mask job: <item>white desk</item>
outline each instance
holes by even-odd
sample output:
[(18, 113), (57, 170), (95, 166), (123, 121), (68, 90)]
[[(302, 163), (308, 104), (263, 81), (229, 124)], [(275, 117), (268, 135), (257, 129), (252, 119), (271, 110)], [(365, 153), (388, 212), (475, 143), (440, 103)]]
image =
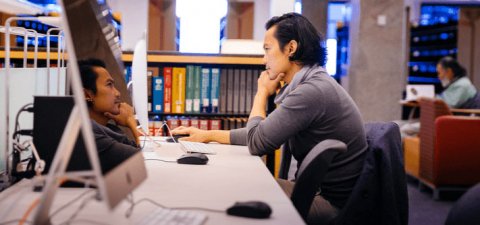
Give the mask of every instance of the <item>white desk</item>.
[[(156, 161), (146, 161), (148, 177), (133, 193), (134, 201), (144, 198), (148, 198), (168, 207), (200, 207), (213, 209), (224, 210), (238, 201), (258, 200), (266, 202), (271, 206), (273, 213), (269, 219), (253, 219), (230, 216), (224, 213), (219, 213), (200, 211), (208, 215), (208, 219), (205, 224), (285, 224), (291, 225), (304, 223), (292, 204), (271, 175), (259, 157), (250, 156), (246, 147), (215, 144), (209, 144), (217, 151), (217, 155), (208, 155), (209, 159), (208, 165), (188, 165)], [(130, 203), (123, 201), (113, 212), (109, 212), (103, 203), (91, 200), (78, 215), (76, 224), (93, 224), (91, 223), (82, 223), (81, 219), (95, 220), (102, 223), (119, 224), (128, 224), (139, 219), (157, 207), (148, 202), (143, 202), (137, 205), (131, 217), (127, 220), (124, 215)], [(0, 193), (0, 223), (14, 219), (20, 219), (34, 198), (41, 194), (31, 192), (31, 188), (24, 188), (22, 193), (11, 195), (4, 199), (4, 193)], [(160, 158), (166, 160), (174, 160), (183, 154), (178, 144), (164, 143), (162, 147), (154, 152), (144, 154), (146, 158)], [(84, 192), (84, 189), (63, 188), (57, 194), (54, 205), (50, 212), (55, 211), (58, 207)], [(83, 201), (80, 200), (57, 215), (52, 219), (53, 223), (66, 221)], [(34, 210), (30, 215), (28, 220), (32, 221)]]

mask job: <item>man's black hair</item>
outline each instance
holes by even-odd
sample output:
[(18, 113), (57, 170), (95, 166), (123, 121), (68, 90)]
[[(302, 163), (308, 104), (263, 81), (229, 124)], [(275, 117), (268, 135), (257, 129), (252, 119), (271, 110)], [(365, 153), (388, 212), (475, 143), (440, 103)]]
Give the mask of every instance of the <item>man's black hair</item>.
[(79, 60), (78, 63), (80, 73), (82, 82), (82, 85), (84, 89), (91, 90), (95, 95), (97, 91), (96, 82), (98, 75), (94, 70), (93, 68), (95, 67), (99, 67), (106, 68), (106, 67), (105, 63), (101, 60), (99, 59), (92, 58), (84, 60)]
[(296, 52), (290, 57), (290, 61), (295, 61), (299, 62), (303, 65), (311, 65), (319, 64), (320, 66), (324, 66), (326, 62), (326, 49), (323, 36), (315, 28), (304, 16), (296, 13), (288, 13), (278, 17), (273, 17), (267, 22), (265, 26), (267, 30), (275, 26), (276, 26), (275, 38), (278, 40), (282, 53), (285, 47), (291, 40), (295, 40), (298, 44)]
[(458, 78), (466, 76), (466, 69), (458, 63), (458, 61), (453, 58), (449, 56), (448, 56), (441, 58), (438, 63), (443, 69), (451, 69), (453, 73), (455, 78)]

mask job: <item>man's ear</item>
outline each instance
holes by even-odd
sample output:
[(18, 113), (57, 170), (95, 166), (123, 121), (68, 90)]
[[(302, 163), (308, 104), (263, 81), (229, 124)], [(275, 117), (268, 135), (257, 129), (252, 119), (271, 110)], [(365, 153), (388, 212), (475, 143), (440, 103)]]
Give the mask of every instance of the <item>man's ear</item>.
[(292, 40), (288, 43), (287, 48), (287, 50), (289, 54), (290, 57), (292, 57), (295, 53), (298, 47), (298, 42), (294, 40)]
[(84, 95), (86, 100), (88, 101), (90, 101), (88, 100), (93, 101), (94, 95), (92, 91), (91, 90), (83, 89), (84, 91)]

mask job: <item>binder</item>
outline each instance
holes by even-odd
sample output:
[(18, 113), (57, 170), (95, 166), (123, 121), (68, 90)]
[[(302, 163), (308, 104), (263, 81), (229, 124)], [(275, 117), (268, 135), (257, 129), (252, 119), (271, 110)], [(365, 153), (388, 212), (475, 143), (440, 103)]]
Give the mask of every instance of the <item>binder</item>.
[(211, 113), (218, 113), (219, 111), (219, 106), (220, 78), (220, 69), (218, 68), (212, 68), (211, 71), (211, 91), (210, 95), (211, 99), (210, 103), (211, 107)]
[(239, 85), (240, 83), (239, 91), (239, 95), (236, 97), (239, 98), (239, 109), (238, 113), (242, 113), (240, 114), (246, 113), (246, 73), (246, 69), (241, 69), (240, 72), (240, 80)]
[(257, 79), (254, 79), (254, 72), (252, 69), (248, 69), (247, 71), (246, 78), (246, 88), (245, 111), (248, 115), (250, 112), (252, 107), (253, 97), (256, 94), (254, 93), (253, 92), (253, 82), (257, 82)]
[(172, 113), (184, 113), (185, 111), (185, 93), (186, 68), (180, 67), (175, 67), (173, 68), (172, 77)]
[(233, 108), (234, 90), (234, 70), (230, 68), (229, 67), (227, 74), (227, 96), (227, 113), (233, 113)]
[(172, 111), (172, 67), (166, 67), (163, 69), (164, 79), (164, 112), (167, 113), (171, 113)]
[(152, 91), (152, 98), (153, 110), (151, 110), (155, 113), (161, 113), (165, 110), (163, 110), (164, 100), (164, 87), (163, 80), (164, 78), (160, 76), (161, 77), (156, 76), (158, 77), (152, 77), (153, 84)]
[(201, 99), (201, 88), (202, 84), (201, 79), (202, 81), (201, 72), (201, 66), (195, 66), (194, 69), (194, 85), (193, 104), (193, 112), (196, 113), (200, 113), (201, 111), (200, 105)]
[(226, 113), (227, 111), (227, 93), (228, 89), (227, 84), (228, 84), (227, 75), (228, 70), (226, 68), (222, 68), (224, 69), (221, 69), (220, 82), (220, 93), (219, 112), (222, 113)]
[(210, 100), (211, 88), (210, 84), (211, 74), (211, 69), (209, 68), (202, 68), (202, 72), (201, 73), (202, 77), (201, 86), (201, 101), (200, 105), (201, 109), (201, 113), (207, 113), (211, 112), (211, 105)]
[(194, 86), (195, 76), (194, 78), (195, 69), (193, 65), (187, 65), (186, 68), (186, 89), (185, 108), (185, 112), (187, 113), (191, 113), (194, 111), (193, 108), (194, 88)]
[(233, 95), (233, 113), (239, 113), (240, 97), (240, 79), (241, 75), (240, 73), (240, 69), (234, 69), (234, 76)]

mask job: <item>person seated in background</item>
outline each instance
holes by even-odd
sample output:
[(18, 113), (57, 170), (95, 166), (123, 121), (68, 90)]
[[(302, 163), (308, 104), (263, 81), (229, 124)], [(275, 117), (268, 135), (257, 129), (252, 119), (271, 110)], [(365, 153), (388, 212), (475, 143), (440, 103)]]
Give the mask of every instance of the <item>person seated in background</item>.
[[(474, 101), (477, 91), (475, 87), (466, 75), (466, 70), (453, 58), (448, 56), (440, 59), (437, 64), (437, 74), (444, 90), (439, 94), (436, 97), (443, 100), (450, 108), (471, 108), (470, 107), (465, 107), (465, 104), (470, 101)], [(410, 118), (409, 121), (394, 121), (399, 124), (402, 137), (409, 136), (414, 136), (418, 134), (421, 125), (417, 118)], [(425, 97), (420, 97), (420, 99)]]
[(466, 71), (454, 58), (448, 56), (439, 60), (437, 67), (438, 78), (441, 82), (444, 89), (437, 97), (443, 100), (449, 107), (454, 108), (461, 108), (467, 101), (471, 99), (476, 95), (477, 91), (475, 87), (471, 82), (467, 76)]
[[(100, 160), (102, 171), (108, 171), (120, 163), (140, 150), (139, 145), (139, 133), (137, 130), (137, 124), (133, 112), (133, 108), (129, 105), (120, 101), (120, 93), (115, 87), (113, 78), (106, 69), (103, 61), (96, 59), (89, 59), (78, 62), (85, 98), (87, 105), (90, 118)], [(129, 128), (135, 137), (135, 141), (130, 140), (117, 125)]]
[[(173, 130), (172, 134), (187, 134), (191, 135), (180, 140), (204, 142), (215, 142), (238, 145), (247, 145), (251, 155), (263, 155), (272, 153), (282, 145), (287, 144), (299, 166), (304, 158), (315, 145), (326, 139), (338, 139), (347, 145), (347, 152), (337, 156), (333, 160), (322, 184), (320, 194), (316, 196), (310, 210), (308, 222), (316, 224), (326, 224), (334, 218), (342, 208), (350, 195), (363, 167), (367, 145), (363, 122), (357, 106), (348, 94), (325, 70), (326, 52), (323, 38), (306, 18), (299, 14), (289, 13), (281, 16), (271, 18), (266, 24), (266, 31), (264, 39), (264, 63), (267, 69), (261, 73), (257, 82), (258, 86), (253, 105), (246, 128), (227, 131), (219, 130), (201, 130), (191, 127), (180, 127)], [(268, 98), (278, 90), (281, 81), (287, 83), (279, 91), (275, 98), (277, 108), (267, 116), (266, 107)], [(278, 179), (280, 185), (289, 196), (292, 191), (295, 182)]]

